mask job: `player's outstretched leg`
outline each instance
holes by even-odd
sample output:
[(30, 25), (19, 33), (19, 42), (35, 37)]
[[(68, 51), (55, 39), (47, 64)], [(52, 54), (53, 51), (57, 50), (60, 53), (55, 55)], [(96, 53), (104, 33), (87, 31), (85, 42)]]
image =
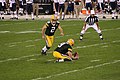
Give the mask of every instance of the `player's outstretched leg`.
[(50, 47), (44, 46), (41, 51), (42, 56), (43, 55), (48, 55), (46, 53), (48, 49), (49, 51)]
[(102, 33), (99, 33), (99, 36), (101, 40), (103, 40)]
[(80, 37), (81, 42), (83, 38), (83, 34), (81, 32)]

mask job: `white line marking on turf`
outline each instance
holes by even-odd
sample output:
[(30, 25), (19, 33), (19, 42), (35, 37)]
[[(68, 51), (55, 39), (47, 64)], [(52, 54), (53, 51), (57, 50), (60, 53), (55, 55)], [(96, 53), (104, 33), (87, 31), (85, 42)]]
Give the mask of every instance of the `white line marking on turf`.
[(10, 33), (10, 31), (0, 31), (0, 33)]
[(108, 47), (108, 45), (104, 45), (106, 46), (101, 46), (104, 48)]
[(90, 62), (97, 62), (101, 60), (99, 59), (95, 60), (91, 60)]
[(21, 34), (32, 33), (41, 33), (41, 31), (22, 31), (20, 32), (14, 32), (17, 34)]
[(33, 80), (37, 80), (48, 79), (53, 77), (57, 77), (63, 75), (71, 73), (73, 73), (86, 70), (92, 69), (100, 67), (109, 65), (114, 64), (120, 62), (120, 60), (115, 60), (111, 62), (108, 62), (100, 64), (93, 66), (89, 66), (82, 69), (78, 69), (65, 72), (57, 74), (44, 77), (34, 78), (36, 79), (30, 79)]
[[(108, 43), (99, 43), (101, 44), (96, 44), (84, 46), (78, 46), (72, 49), (82, 48), (86, 48), (91, 47), (98, 46), (106, 44), (110, 44)], [(37, 54), (33, 55), (24, 56), (16, 58), (15, 59), (15, 60), (18, 59), (18, 60), (30, 57), (41, 55), (42, 54)], [(11, 59), (1, 60), (0, 59), (0, 63), (11, 61), (15, 61), (14, 60), (14, 58), (9, 58)], [(120, 42), (120, 40), (115, 40), (117, 41), (113, 41), (110, 43), (115, 43)], [(52, 51), (48, 51), (50, 52), (46, 52), (48, 53), (52, 53)]]
[(34, 47), (36, 45), (27, 45), (29, 46), (24, 46), (27, 47)]
[[(15, 44), (23, 43), (23, 42), (15, 42), (11, 43), (8, 43), (4, 45), (9, 45), (12, 44), (10, 45)], [(43, 39), (34, 39), (36, 40), (31, 40), (23, 41), (26, 42), (39, 41)], [(115, 28), (117, 29), (105, 29), (102, 31), (106, 30), (105, 31), (113, 30), (117, 30), (120, 29), (120, 28)], [(57, 36), (59, 37), (54, 37), (56, 38), (60, 38), (64, 36)], [(73, 36), (73, 34), (69, 34), (71, 35), (64, 35), (67, 36)], [(74, 35), (79, 35), (81, 33), (78, 33)], [(88, 33), (92, 33), (90, 32), (85, 32)]]
[(26, 58), (37, 56), (42, 55), (40, 54), (37, 54), (33, 55), (29, 55), (16, 58), (10, 58), (5, 60), (1, 60), (0, 63), (6, 62), (10, 61), (19, 60)]
[(11, 45), (8, 47), (13, 47), (17, 45)]
[(29, 61), (33, 61), (37, 59), (28, 59), (30, 60), (26, 60)]

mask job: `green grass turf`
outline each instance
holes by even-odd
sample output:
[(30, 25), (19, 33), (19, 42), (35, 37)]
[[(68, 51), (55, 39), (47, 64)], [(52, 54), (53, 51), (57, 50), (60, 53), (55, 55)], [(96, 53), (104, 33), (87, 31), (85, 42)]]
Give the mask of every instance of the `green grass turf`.
[[(92, 29), (88, 29), (88, 31), (86, 31), (91, 33), (85, 33), (83, 40), (84, 41), (79, 41), (79, 34), (81, 30), (83, 25), (83, 21), (76, 20), (72, 20), (60, 21), (65, 34), (65, 36), (60, 36), (60, 32), (57, 30), (55, 34), (55, 39), (54, 43), (52, 47), (48, 52), (49, 52), (47, 56), (41, 56), (40, 54), (41, 48), (45, 45), (45, 41), (41, 38), (41, 29), (43, 25), (47, 22), (46, 20), (27, 21), (22, 20), (20, 21), (0, 21), (0, 80), (34, 80), (32, 79), (39, 80), (120, 80), (120, 61), (119, 63), (120, 57), (120, 20), (101, 20), (99, 23), (100, 26), (103, 34), (104, 39), (102, 42), (99, 38), (98, 34)], [(72, 37), (75, 41), (75, 45), (73, 47), (73, 52), (77, 51), (80, 55), (80, 59), (76, 61), (70, 62), (58, 63), (54, 63), (55, 60), (51, 53), (57, 46), (60, 42), (68, 41), (66, 40)], [(18, 34), (18, 32), (22, 32), (24, 31), (37, 31), (39, 32), (32, 33), (28, 33)], [(1, 31), (11, 31), (7, 33), (1, 33)], [(91, 66), (93, 66), (93, 68), (86, 69)], [(118, 60), (118, 62), (114, 63), (115, 60)], [(102, 65), (98, 67), (94, 67), (98, 65)], [(102, 64), (107, 63), (106, 66)]]

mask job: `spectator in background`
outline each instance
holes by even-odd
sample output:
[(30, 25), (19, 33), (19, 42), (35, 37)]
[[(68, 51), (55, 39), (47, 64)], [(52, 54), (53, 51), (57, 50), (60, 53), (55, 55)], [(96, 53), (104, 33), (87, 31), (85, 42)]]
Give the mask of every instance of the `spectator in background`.
[(67, 12), (68, 6), (70, 0), (65, 0), (64, 7), (65, 7), (64, 10), (64, 18)]
[(69, 19), (70, 18), (74, 18), (74, 1), (72, 0), (70, 0), (68, 6), (68, 11), (70, 15)]
[(26, 0), (23, 0), (23, 14), (26, 14), (25, 10), (26, 12), (26, 4), (27, 6)]
[(9, 0), (10, 5), (10, 9), (11, 19), (18, 19), (18, 17), (16, 11), (16, 0)]
[(84, 6), (84, 4), (83, 0), (75, 0), (75, 2), (73, 3), (75, 3), (74, 7), (76, 15), (76, 18), (79, 18), (79, 15), (81, 11)]
[(117, 11), (119, 15), (120, 13), (120, 0), (118, 0), (117, 3)]
[[(35, 13), (36, 14), (36, 16), (38, 18), (38, 12), (39, 12), (39, 0), (33, 0), (33, 15)], [(35, 12), (36, 12), (36, 13)]]
[(26, 20), (28, 20), (28, 15), (31, 15), (32, 19), (33, 20), (34, 20), (33, 9), (33, 5), (32, 7), (33, 0), (26, 0), (27, 5), (26, 8), (27, 9), (26, 16)]
[(6, 4), (5, 6), (5, 0), (0, 0), (0, 19), (4, 19), (4, 12)]
[(85, 0), (85, 6), (87, 10), (87, 14), (88, 14), (88, 10), (92, 10), (92, 1), (90, 0)]
[(105, 10), (104, 11), (105, 3), (104, 5), (105, 1), (103, 0), (98, 0), (98, 3), (97, 8), (98, 12), (101, 12), (103, 16), (104, 20), (106, 17), (104, 16)]
[(98, 2), (98, 0), (91, 0), (92, 2), (92, 7), (95, 11), (96, 9), (96, 5)]
[(116, 11), (117, 5), (117, 4), (116, 0), (108, 0), (111, 2), (109, 2), (112, 9), (112, 18), (113, 20), (115, 16), (117, 20), (118, 18), (118, 16)]
[(59, 0), (54, 0), (53, 5), (53, 6), (55, 13), (55, 17), (58, 17), (59, 7)]
[[(62, 9), (62, 20), (64, 20), (64, 13), (65, 5), (64, 7), (65, 0), (59, 0), (59, 15)], [(60, 15), (59, 16), (60, 18)], [(59, 18), (58, 17), (58, 19), (59, 19)]]
[(19, 14), (22, 15), (23, 15), (23, 11), (22, 13), (23, 9), (23, 0), (19, 0)]

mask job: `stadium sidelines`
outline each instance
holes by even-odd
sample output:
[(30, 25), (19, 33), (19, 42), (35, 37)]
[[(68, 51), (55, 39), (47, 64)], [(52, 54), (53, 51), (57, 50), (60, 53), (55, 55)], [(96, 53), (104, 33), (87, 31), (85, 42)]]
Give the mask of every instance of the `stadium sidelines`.
[(120, 62), (120, 60), (115, 60), (111, 62), (108, 62), (100, 64), (93, 66), (89, 66), (82, 69), (77, 69), (65, 72), (57, 74), (44, 77), (34, 78), (36, 79), (30, 79), (33, 80), (37, 80), (48, 79), (53, 77), (57, 77), (63, 75), (77, 72), (88, 70), (100, 67), (109, 65), (114, 64)]
[[(10, 61), (20, 60), (26, 58), (37, 56), (42, 55), (40, 54), (36, 54), (34, 55), (23, 56), (21, 57), (15, 58), (11, 58), (3, 60), (0, 60), (0, 63), (2, 63)], [(98, 43), (98, 44), (89, 45), (85, 46), (78, 46), (73, 48), (73, 49), (84, 48), (93, 47), (102, 45), (106, 45), (110, 43)], [(120, 42), (120, 40), (115, 40), (117, 41), (112, 41), (111, 43), (116, 43)], [(53, 53), (49, 51), (48, 53)]]
[[(17, 45), (17, 44), (24, 43), (22, 42), (15, 42), (11, 43), (4, 44), (9, 46), (7, 47), (13, 47)], [(36, 39), (34, 40), (28, 40), (23, 42), (30, 42), (39, 41), (43, 39)], [(105, 29), (101, 31), (104, 31), (117, 30), (119, 30), (120, 28), (116, 28), (114, 29)], [(57, 36), (59, 37), (54, 37), (56, 38), (60, 38), (64, 36)], [(73, 34), (69, 35), (64, 35), (67, 36), (73, 36)], [(92, 33), (90, 32), (86, 32), (86, 34)], [(81, 33), (78, 33), (74, 35), (79, 35)], [(30, 46), (28, 47), (33, 47), (31, 46), (27, 45), (29, 46), (25, 46), (27, 47)]]

